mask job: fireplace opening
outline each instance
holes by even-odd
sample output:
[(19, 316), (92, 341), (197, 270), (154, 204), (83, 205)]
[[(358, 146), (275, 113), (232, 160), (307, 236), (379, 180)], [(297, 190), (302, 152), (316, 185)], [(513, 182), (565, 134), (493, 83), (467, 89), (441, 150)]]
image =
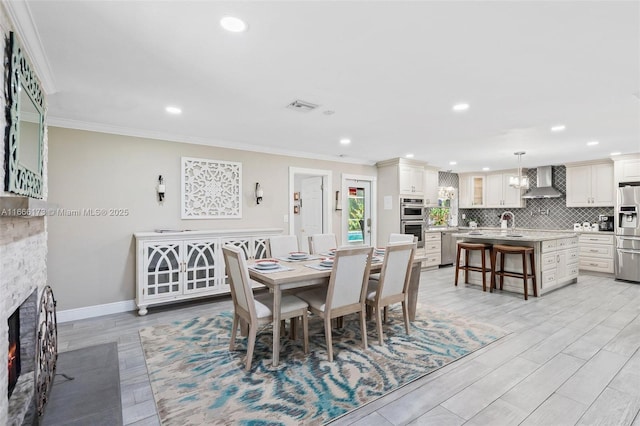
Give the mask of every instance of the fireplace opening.
[(20, 346), (20, 321), (19, 308), (8, 318), (8, 336), (9, 340), (8, 361), (8, 396), (10, 397), (14, 389), (20, 375), (21, 371)]

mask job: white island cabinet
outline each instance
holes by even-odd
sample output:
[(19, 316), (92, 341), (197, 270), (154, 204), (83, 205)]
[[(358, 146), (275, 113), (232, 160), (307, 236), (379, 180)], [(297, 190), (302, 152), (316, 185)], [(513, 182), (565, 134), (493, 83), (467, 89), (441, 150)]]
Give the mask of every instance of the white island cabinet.
[(282, 234), (282, 229), (268, 229), (193, 231), (142, 232), (134, 234), (136, 241), (136, 302), (140, 315), (146, 315), (148, 306), (176, 302), (199, 297), (228, 293), (230, 289), (225, 270), (224, 261), (221, 248), (226, 244), (232, 244), (242, 248), (248, 258), (265, 258), (267, 253), (266, 242), (270, 236)]
[[(525, 231), (521, 234), (515, 234), (510, 232), (490, 231), (481, 231), (480, 235), (464, 234), (453, 234), (460, 241), (521, 246), (534, 247), (537, 292), (539, 296), (565, 285), (577, 282), (579, 257), (578, 240), (577, 234), (558, 232)], [(523, 294), (523, 283), (521, 278), (504, 277), (504, 290)], [(507, 255), (505, 261), (505, 270), (516, 272), (522, 272), (522, 258), (518, 255)], [(481, 266), (481, 258), (479, 252), (471, 251), (469, 263), (475, 266)], [(482, 276), (478, 273), (471, 273), (469, 280), (472, 284), (482, 284)], [(529, 295), (534, 294), (531, 280), (528, 281)], [(486, 264), (490, 266), (490, 259), (487, 254)], [(490, 276), (487, 272), (487, 282), (490, 282)]]

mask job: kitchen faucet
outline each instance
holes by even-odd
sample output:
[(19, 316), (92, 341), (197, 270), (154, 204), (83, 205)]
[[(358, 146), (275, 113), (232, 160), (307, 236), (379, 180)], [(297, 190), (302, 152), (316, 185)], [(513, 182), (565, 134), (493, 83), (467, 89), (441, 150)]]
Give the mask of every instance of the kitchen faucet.
[(510, 215), (512, 220), (512, 225), (511, 227), (512, 231), (515, 230), (515, 216), (513, 212), (509, 211), (506, 211), (501, 214), (500, 219), (501, 221), (504, 220), (505, 215)]

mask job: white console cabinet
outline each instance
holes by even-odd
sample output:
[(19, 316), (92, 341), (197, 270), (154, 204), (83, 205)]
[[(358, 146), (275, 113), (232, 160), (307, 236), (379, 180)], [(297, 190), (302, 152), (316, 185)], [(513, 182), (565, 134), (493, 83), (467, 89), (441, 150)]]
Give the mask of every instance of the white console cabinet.
[(282, 229), (253, 229), (246, 230), (155, 232), (136, 233), (136, 302), (140, 315), (146, 315), (148, 306), (181, 301), (197, 297), (228, 293), (230, 289), (226, 275), (223, 256), (221, 248), (226, 244), (232, 244), (242, 248), (248, 258), (266, 258), (266, 242), (271, 235), (282, 234)]

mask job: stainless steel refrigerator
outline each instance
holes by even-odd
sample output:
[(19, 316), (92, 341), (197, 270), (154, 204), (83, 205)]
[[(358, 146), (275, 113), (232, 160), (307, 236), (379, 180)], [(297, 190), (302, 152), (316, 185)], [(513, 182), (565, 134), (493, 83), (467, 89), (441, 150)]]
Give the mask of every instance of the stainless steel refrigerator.
[(638, 216), (640, 211), (640, 182), (619, 183), (617, 203), (616, 221), (615, 225), (616, 237), (615, 274), (616, 279), (640, 283), (640, 224)]

